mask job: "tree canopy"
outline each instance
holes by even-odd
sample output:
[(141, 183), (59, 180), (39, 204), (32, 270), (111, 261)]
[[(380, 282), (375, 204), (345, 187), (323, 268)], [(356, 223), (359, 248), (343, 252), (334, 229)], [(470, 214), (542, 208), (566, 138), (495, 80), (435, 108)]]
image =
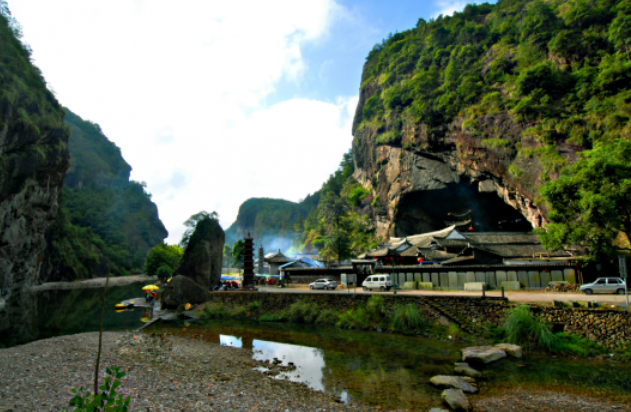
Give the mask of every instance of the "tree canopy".
[(591, 258), (610, 257), (616, 253), (614, 242), (621, 232), (629, 238), (631, 234), (631, 141), (616, 138), (614, 142), (600, 142), (591, 150), (584, 151), (575, 163), (563, 170), (559, 178), (548, 183), (541, 189), (541, 193), (550, 209), (548, 215), (550, 223), (540, 230), (542, 240), (546, 248), (553, 250), (569, 247), (581, 246), (588, 248)]

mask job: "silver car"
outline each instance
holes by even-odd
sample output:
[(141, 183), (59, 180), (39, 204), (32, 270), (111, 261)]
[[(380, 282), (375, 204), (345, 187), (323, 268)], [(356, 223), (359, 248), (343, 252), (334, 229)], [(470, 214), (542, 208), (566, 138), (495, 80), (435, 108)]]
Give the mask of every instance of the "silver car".
[(584, 294), (590, 295), (593, 293), (610, 293), (625, 294), (625, 281), (620, 278), (597, 278), (593, 283), (585, 284), (580, 287), (580, 291), (586, 293)]
[(326, 290), (330, 289), (334, 289), (338, 286), (337, 285), (336, 281), (331, 280), (327, 279), (320, 279), (308, 285), (309, 286), (311, 290), (316, 289), (322, 289)]

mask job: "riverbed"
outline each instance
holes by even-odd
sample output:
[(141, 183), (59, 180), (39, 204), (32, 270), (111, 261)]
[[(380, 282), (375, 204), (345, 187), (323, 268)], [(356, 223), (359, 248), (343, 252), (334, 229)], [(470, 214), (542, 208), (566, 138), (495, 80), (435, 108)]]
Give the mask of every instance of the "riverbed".
[[(202, 382), (211, 378), (215, 385), (223, 385), (218, 359), (224, 356), (237, 357), (240, 362), (232, 361), (235, 370), (225, 369), (224, 374), (246, 377), (256, 394), (274, 387), (268, 385), (275, 383), (292, 386), (292, 382), (312, 394), (322, 393), (323, 398), (313, 398), (301, 389), (301, 398), (344, 409), (376, 407), (392, 410), (422, 410), (441, 405), (440, 391), (429, 384), (429, 378), (438, 374), (453, 374), (453, 363), (460, 359), (460, 349), (471, 343), (433, 340), (421, 337), (285, 323), (268, 323), (240, 320), (208, 320), (159, 324), (134, 335), (124, 332), (141, 326), (144, 310), (114, 311), (114, 303), (138, 295), (143, 283), (109, 288), (106, 299), (105, 331), (122, 331), (109, 336), (110, 358), (129, 371), (130, 385), (125, 390), (135, 398), (134, 405), (141, 406), (159, 398), (165, 404), (177, 406), (179, 393), (169, 393), (169, 381), (187, 381), (187, 374), (199, 375)], [(94, 334), (67, 336), (74, 334), (98, 330), (102, 288), (38, 291), (37, 299), (38, 309), (31, 336), (1, 336), (0, 341), (9, 346), (35, 340), (32, 344), (1, 350), (0, 355), (12, 361), (0, 365), (1, 411), (10, 399), (14, 405), (33, 383), (46, 382), (47, 393), (56, 394), (57, 404), (67, 397), (68, 385), (72, 382), (88, 383), (94, 348)], [(611, 359), (587, 360), (530, 355), (522, 360), (506, 359), (482, 369), (486, 379), (477, 381), (481, 393), (470, 397), (472, 402), (489, 411), (502, 410), (503, 399), (508, 399), (519, 410), (528, 410), (527, 405), (551, 404), (544, 400), (555, 396), (559, 402), (557, 410), (600, 410), (614, 406), (622, 410), (631, 410), (631, 366)], [(189, 372), (183, 366), (164, 375), (160, 364), (174, 358), (150, 356), (137, 345), (127, 344), (134, 337), (156, 341), (173, 340), (180, 364), (192, 368)], [(265, 365), (276, 357), (283, 365), (294, 364), (296, 368), (271, 376), (264, 375)], [(219, 394), (214, 393), (212, 403), (195, 395), (196, 402), (218, 405)], [(40, 356), (42, 351), (59, 355)], [(206, 365), (211, 357), (217, 365)], [(250, 407), (258, 405), (255, 400), (247, 403)], [(68, 337), (43, 340), (55, 336)]]

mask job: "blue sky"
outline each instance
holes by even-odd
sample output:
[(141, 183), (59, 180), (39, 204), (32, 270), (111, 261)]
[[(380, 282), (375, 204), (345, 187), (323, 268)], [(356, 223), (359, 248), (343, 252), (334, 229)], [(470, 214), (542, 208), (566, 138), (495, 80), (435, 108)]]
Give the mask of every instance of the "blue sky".
[(33, 48), (33, 59), (61, 103), (79, 115), (99, 124), (106, 135), (120, 147), (124, 157), (133, 167), (131, 179), (146, 182), (169, 234), (168, 243), (177, 243), (184, 229), (182, 222), (199, 210), (217, 211), (224, 229), (235, 220), (240, 203), (251, 197), (272, 197), (296, 201), (319, 189), (352, 145), (351, 125), (357, 102), (362, 68), (368, 51), (390, 33), (413, 28), (420, 17), (428, 19), (464, 8), (466, 2), (443, 0), (418, 1), (274, 0), (239, 0), (229, 1), (189, 0), (175, 4), (170, 0), (7, 0), (12, 13), (23, 26), (24, 40)]

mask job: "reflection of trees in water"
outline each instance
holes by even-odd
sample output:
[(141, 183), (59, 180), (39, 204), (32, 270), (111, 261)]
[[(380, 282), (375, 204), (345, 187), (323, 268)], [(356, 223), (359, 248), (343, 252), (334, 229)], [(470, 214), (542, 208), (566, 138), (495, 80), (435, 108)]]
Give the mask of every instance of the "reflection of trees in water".
[[(22, 307), (23, 313), (31, 314), (26, 322), (14, 317), (11, 321), (11, 333), (1, 333), (0, 344), (11, 346), (49, 337), (93, 331), (99, 330), (100, 312), (100, 304), (103, 288), (90, 288), (88, 289), (62, 290), (52, 290), (29, 293), (23, 293), (23, 301), (30, 304), (28, 308)], [(142, 295), (141, 287), (147, 283), (136, 283), (132, 285), (109, 287), (106, 296), (106, 310), (104, 320), (104, 330), (136, 329), (140, 324), (141, 310), (129, 311), (122, 313), (116, 313), (113, 306), (120, 301)]]

